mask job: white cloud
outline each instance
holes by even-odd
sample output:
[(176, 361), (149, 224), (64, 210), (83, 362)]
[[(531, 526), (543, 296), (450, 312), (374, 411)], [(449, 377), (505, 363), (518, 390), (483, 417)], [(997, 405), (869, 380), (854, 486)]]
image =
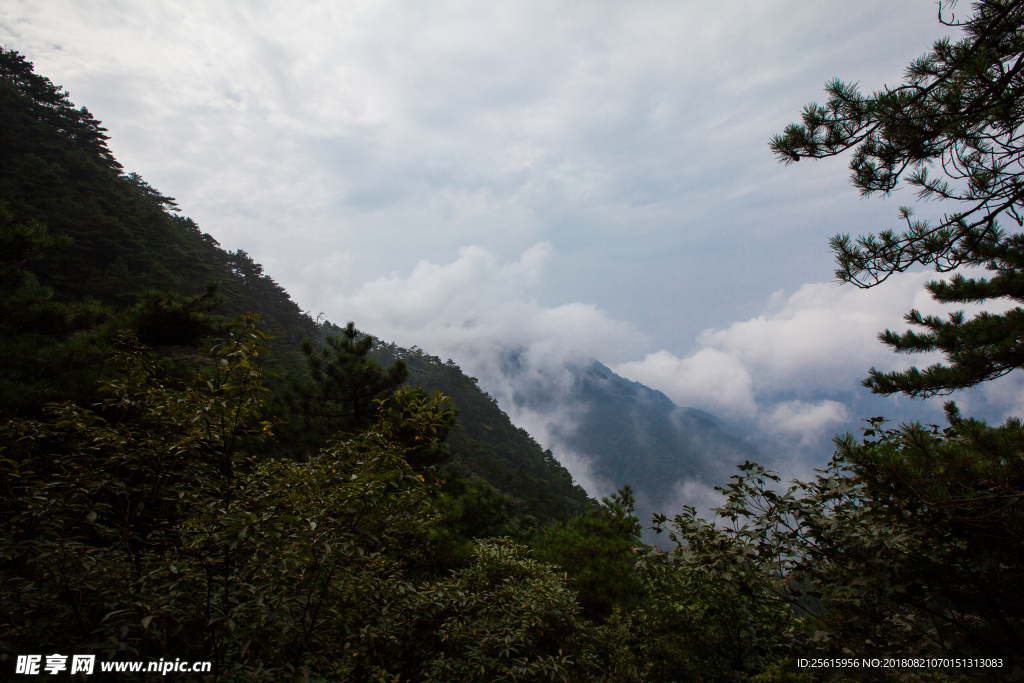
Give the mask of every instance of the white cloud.
[(904, 329), (903, 316), (913, 305), (930, 304), (930, 300), (921, 301), (922, 283), (935, 277), (933, 273), (911, 273), (895, 277), (877, 288), (866, 290), (835, 283), (807, 283), (787, 299), (782, 309), (773, 314), (734, 323), (724, 330), (705, 330), (700, 337), (700, 346), (718, 349), (751, 370), (756, 393), (767, 393), (808, 388), (836, 390), (855, 384), (871, 365), (891, 366), (901, 363), (907, 357), (896, 357), (878, 343), (877, 334), (886, 329)]
[(304, 267), (302, 271), (303, 275), (299, 285), (290, 291), (292, 299), (300, 302), (316, 315), (324, 303), (334, 297), (344, 286), (354, 262), (354, 256), (348, 251), (333, 251), (327, 255), (317, 258)]
[[(615, 366), (616, 372), (662, 391), (678, 403), (748, 418), (759, 411), (758, 405), (780, 401), (785, 396), (799, 396), (802, 407), (814, 401), (820, 418), (837, 413), (816, 398), (823, 394), (850, 395), (871, 366), (885, 371), (906, 369), (912, 365), (924, 366), (942, 359), (939, 354), (897, 355), (878, 341), (878, 334), (887, 329), (906, 330), (904, 316), (912, 307), (927, 315), (943, 316), (952, 310), (965, 310), (970, 316), (981, 310), (981, 306), (942, 306), (933, 301), (922, 285), (937, 276), (932, 272), (897, 274), (881, 285), (868, 291), (834, 283), (807, 283), (785, 300), (777, 291), (769, 300), (770, 313), (732, 324), (725, 328), (704, 330), (698, 337), (698, 350), (681, 358), (665, 350), (647, 355), (642, 361), (625, 362)], [(998, 302), (987, 310), (1002, 311), (1012, 305)]]
[(810, 403), (799, 400), (780, 402), (766, 410), (761, 420), (762, 429), (769, 432), (780, 432), (798, 435), (805, 444), (809, 444), (831, 426), (850, 420), (849, 412), (844, 404), (830, 400), (824, 400), (819, 403)]
[[(942, 317), (959, 309), (971, 316), (983, 309), (980, 305), (946, 306), (935, 303), (922, 285), (938, 276), (933, 272), (900, 273), (874, 289), (863, 290), (831, 283), (807, 283), (788, 297), (777, 291), (767, 301), (767, 312), (721, 329), (708, 329), (698, 335), (695, 351), (677, 355), (665, 350), (647, 354), (643, 360), (624, 362), (612, 367), (619, 374), (662, 391), (678, 404), (704, 409), (728, 420), (762, 448), (766, 455), (794, 476), (806, 471), (809, 461), (822, 462), (831, 451), (831, 435), (861, 427), (860, 418), (883, 414), (898, 420), (942, 421), (940, 400), (921, 402), (897, 396), (884, 399), (871, 395), (859, 385), (871, 366), (886, 372), (943, 361), (941, 353), (897, 355), (878, 341), (878, 334), (887, 329), (901, 331), (909, 328), (903, 317), (911, 309)], [(1021, 411), (1020, 387), (1024, 382), (1008, 377), (954, 397), (966, 413), (1000, 421)], [(998, 302), (985, 308), (996, 313), (1011, 307), (1013, 302)]]
[(567, 389), (571, 378), (569, 365), (598, 358), (618, 358), (646, 343), (644, 336), (624, 322), (613, 320), (595, 306), (576, 302), (547, 308), (536, 301), (535, 295), (542, 282), (544, 267), (554, 251), (549, 243), (540, 243), (523, 252), (517, 261), (502, 262), (486, 249), (474, 246), (461, 248), (455, 261), (442, 265), (422, 261), (406, 276), (396, 274), (367, 283), (350, 295), (338, 295), (325, 307), (329, 318), (338, 322), (354, 321), (359, 328), (404, 346), (417, 345), (433, 355), (454, 359), (467, 373), (479, 377), (482, 386), (511, 413), (521, 403), (515, 397), (535, 387), (557, 394), (560, 388)]
[(664, 392), (678, 405), (704, 407), (710, 410), (751, 417), (758, 411), (754, 399), (751, 375), (738, 359), (720, 350), (712, 348), (703, 348), (684, 358), (679, 358), (665, 350), (647, 355), (644, 360), (621, 363), (614, 368), (618, 374)]
[(711, 510), (721, 507), (727, 500), (721, 492), (715, 490), (713, 486), (706, 483), (693, 480), (678, 481), (673, 488), (673, 495), (670, 501), (666, 504), (665, 509), (671, 518), (672, 513), (677, 513), (684, 505), (695, 508), (697, 516), (709, 521), (714, 520), (716, 516)]

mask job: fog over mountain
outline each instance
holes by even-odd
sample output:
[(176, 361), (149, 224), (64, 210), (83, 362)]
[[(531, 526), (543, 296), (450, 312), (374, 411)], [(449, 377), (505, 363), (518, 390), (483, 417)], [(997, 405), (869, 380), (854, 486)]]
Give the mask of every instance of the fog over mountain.
[(555, 425), (546, 432), (562, 454), (572, 454), (585, 464), (589, 485), (602, 495), (629, 483), (636, 493), (638, 515), (646, 523), (654, 512), (674, 513), (683, 504), (693, 505), (705, 512), (710, 505), (719, 501), (712, 488), (729, 480), (737, 465), (748, 459), (765, 461), (767, 454), (761, 453), (752, 445), (728, 433), (714, 416), (696, 409), (676, 406), (665, 394), (619, 376), (598, 361), (588, 366), (576, 366), (570, 395), (556, 398), (543, 394), (521, 397), (525, 406), (539, 417), (557, 404), (573, 404), (577, 417), (574, 425)]
[[(913, 307), (927, 314), (942, 314), (921, 287), (934, 273), (902, 273), (874, 290), (861, 290), (828, 282), (808, 284), (788, 296), (783, 290), (764, 295), (761, 315), (721, 328), (696, 333), (692, 353), (676, 355), (665, 349), (648, 352), (641, 360), (634, 360), (651, 342), (639, 329), (588, 303), (543, 306), (536, 297), (549, 272), (554, 246), (541, 242), (510, 263), (477, 246), (462, 249), (455, 260), (444, 265), (422, 261), (406, 275), (396, 274), (367, 283), (350, 295), (336, 295), (325, 303), (325, 313), (333, 320), (350, 320), (379, 338), (454, 360), (494, 397), (511, 418), (555, 454), (592, 496), (606, 495), (626, 481), (616, 477), (629, 471), (629, 463), (610, 465), (612, 448), (606, 441), (612, 419), (624, 428), (625, 452), (636, 452), (645, 434), (653, 453), (666, 452), (670, 437), (653, 437), (650, 429), (667, 429), (668, 404), (705, 411), (719, 419), (726, 438), (714, 442), (722, 456), (682, 460), (659, 472), (662, 486), (650, 499), (669, 510), (687, 503), (707, 510), (717, 498), (710, 487), (727, 482), (731, 464), (753, 456), (789, 477), (807, 477), (829, 459), (834, 434), (858, 430), (862, 419), (880, 414), (897, 419), (942, 423), (941, 398), (926, 401), (872, 396), (858, 384), (870, 367), (889, 370), (933, 362), (934, 358), (897, 356), (875, 338), (881, 329), (907, 329), (902, 316)], [(1008, 376), (957, 396), (963, 410), (998, 422), (1021, 408), (1020, 380)], [(629, 400), (616, 399), (612, 388), (624, 389), (626, 379), (640, 383)], [(625, 417), (650, 404), (643, 430)], [(687, 452), (687, 436), (680, 434), (676, 446)], [(704, 423), (687, 421), (687, 429), (705, 428)]]

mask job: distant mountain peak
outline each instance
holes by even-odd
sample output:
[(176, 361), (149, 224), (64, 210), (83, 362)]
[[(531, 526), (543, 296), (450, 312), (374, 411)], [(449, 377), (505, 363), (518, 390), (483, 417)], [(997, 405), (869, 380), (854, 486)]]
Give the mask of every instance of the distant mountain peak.
[(662, 392), (618, 375), (604, 364), (596, 360), (573, 368), (574, 380), (572, 391), (561, 399), (573, 409), (569, 413), (577, 416), (575, 429), (552, 430), (559, 440), (560, 448), (585, 458), (594, 478), (616, 488), (629, 483), (637, 493), (638, 510), (643, 518), (652, 512), (671, 513), (687, 502), (682, 493), (687, 482), (695, 482), (705, 489), (727, 478), (735, 465), (758, 456), (752, 445), (728, 433), (716, 416), (698, 409), (678, 406)]

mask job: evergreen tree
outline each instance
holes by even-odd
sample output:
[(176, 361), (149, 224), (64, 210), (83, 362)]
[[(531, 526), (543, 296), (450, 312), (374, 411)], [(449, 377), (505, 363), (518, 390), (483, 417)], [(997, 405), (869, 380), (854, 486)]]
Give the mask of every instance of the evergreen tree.
[(127, 318), (132, 329), (137, 332), (142, 343), (152, 347), (175, 346), (190, 346), (196, 344), (198, 340), (222, 329), (223, 321), (207, 314), (224, 301), (217, 293), (218, 282), (210, 281), (204, 293), (190, 298), (153, 290), (141, 293), (139, 302), (127, 312)]
[[(1024, 475), (1021, 421), (1012, 418), (999, 428), (961, 417), (953, 402), (946, 403), (948, 429), (910, 424), (887, 430), (884, 418), (872, 418), (860, 444), (850, 435), (837, 437), (834, 461), (813, 482), (796, 484), (782, 495), (771, 488), (778, 479), (749, 462), (726, 491), (730, 500), (721, 510), (735, 525), (723, 532), (677, 517), (681, 556), (726, 576), (754, 561), (774, 564), (769, 595), (805, 608), (824, 634), (805, 643), (825, 655), (892, 652), (904, 656), (995, 657), (1007, 670), (978, 672), (980, 680), (1001, 680), (1022, 665), (1021, 606), (1024, 602), (1021, 557)], [(865, 195), (890, 193), (903, 181), (923, 200), (939, 200), (952, 208), (940, 221), (914, 220), (909, 206), (900, 210), (906, 229), (857, 238), (839, 234), (830, 241), (838, 261), (837, 279), (868, 288), (918, 263), (952, 275), (926, 286), (939, 303), (988, 303), (1003, 299), (1024, 302), (1024, 234), (1005, 232), (1000, 222), (1024, 223), (1024, 172), (1019, 132), (1024, 118), (1024, 0), (982, 0), (974, 4), (974, 14), (961, 24), (963, 39), (937, 41), (930, 52), (909, 65), (903, 85), (863, 96), (854, 85), (832, 80), (827, 86), (828, 103), (804, 107), (803, 120), (772, 140), (772, 148), (785, 163), (830, 156), (852, 149), (852, 182)], [(911, 311), (905, 319), (920, 330), (881, 333), (880, 340), (898, 353), (943, 352), (947, 363), (885, 374), (873, 368), (863, 384), (876, 393), (927, 397), (967, 388), (1024, 367), (1024, 309), (1018, 306), (1002, 314), (983, 312), (969, 320), (959, 311), (944, 319)], [(956, 268), (985, 267), (991, 277), (967, 277)]]
[(369, 356), (376, 340), (371, 336), (361, 334), (350, 321), (339, 336), (327, 336), (319, 351), (310, 339), (302, 341), (302, 351), (306, 358), (308, 373), (307, 380), (292, 379), (285, 397), (285, 413), (289, 426), (284, 430), (285, 438), (301, 442), (307, 455), (324, 446), (332, 436), (340, 432), (354, 432), (365, 428), (377, 418), (378, 408), (374, 402), (393, 393), (408, 377), (408, 369), (404, 360), (398, 359), (387, 368)]
[[(916, 264), (931, 265), (939, 272), (950, 272), (962, 266), (985, 267), (992, 277), (966, 277), (959, 273), (926, 285), (933, 299), (942, 303), (984, 303), (1001, 299), (1024, 302), (1024, 234), (1005, 232), (1001, 222), (1024, 223), (1024, 142), (1019, 135), (1024, 116), (1024, 0), (982, 0), (974, 4), (974, 14), (961, 24), (938, 17), (945, 25), (962, 27), (965, 37), (955, 42), (947, 38), (937, 41), (930, 52), (910, 64), (902, 85), (863, 96), (856, 85), (835, 80), (826, 85), (827, 105), (806, 105), (801, 124), (793, 124), (770, 142), (773, 150), (784, 163), (835, 156), (853, 148), (852, 182), (865, 195), (891, 193), (902, 180), (916, 190), (919, 200), (940, 200), (953, 206), (939, 221), (915, 220), (910, 207), (900, 209), (905, 228), (856, 238), (839, 234), (830, 240), (838, 262), (837, 279), (868, 288)], [(898, 353), (943, 352), (947, 364), (886, 374), (873, 368), (863, 384), (876, 393), (925, 397), (969, 387), (1024, 366), (1024, 309), (1018, 306), (1002, 314), (982, 313), (969, 320), (959, 311), (944, 319), (911, 311), (905, 320), (923, 331), (885, 332), (879, 339)]]
[(27, 225), (17, 221), (4, 202), (0, 201), (0, 358), (0, 414), (31, 410), (46, 401), (76, 393), (95, 382), (95, 376), (82, 377), (82, 371), (95, 363), (101, 353), (100, 337), (95, 330), (109, 318), (109, 312), (92, 300), (70, 305), (54, 301), (52, 288), (41, 285), (29, 269), (30, 264), (57, 249), (67, 247), (70, 241), (66, 236), (54, 236), (37, 223)]
[(635, 501), (631, 487), (626, 485), (609, 497), (603, 498), (601, 504), (564, 524), (553, 523), (544, 529), (544, 534), (537, 539), (536, 556), (542, 561), (558, 565), (568, 573), (570, 586), (578, 591), (583, 614), (589, 618), (599, 620), (607, 619), (616, 607), (630, 607), (641, 591), (633, 569), (636, 560), (632, 550), (640, 545), (640, 521), (635, 515)]

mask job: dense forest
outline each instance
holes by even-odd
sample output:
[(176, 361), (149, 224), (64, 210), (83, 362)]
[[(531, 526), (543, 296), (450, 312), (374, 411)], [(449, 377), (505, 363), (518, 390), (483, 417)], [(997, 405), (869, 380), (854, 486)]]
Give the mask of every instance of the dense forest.
[[(688, 508), (641, 521), (629, 486), (598, 502), (588, 498), (554, 457), (520, 429), (452, 362), (386, 343), (354, 327), (314, 321), (243, 251), (227, 252), (157, 190), (116, 163), (100, 123), (15, 51), (0, 51), (0, 503), (0, 670), (11, 680), (74, 673), (50, 655), (95, 654), (97, 669), (78, 678), (131, 680), (145, 676), (101, 667), (112, 662), (211, 662), (210, 671), (175, 675), (213, 681), (615, 681), (1020, 680), (1024, 675), (1024, 426), (1017, 418), (995, 427), (962, 416), (950, 401), (946, 427), (870, 420), (862, 434), (837, 436), (835, 457), (812, 481), (787, 484), (758, 464), (746, 461), (721, 488), (727, 499), (715, 524)], [(827, 106), (815, 105), (771, 144), (785, 162), (853, 151), (855, 180), (865, 192), (887, 191), (910, 169), (909, 182), (952, 201), (979, 203), (933, 226), (909, 219), (906, 233), (833, 240), (843, 279), (867, 287), (912, 263), (985, 266), (996, 273), (990, 280), (955, 277), (928, 285), (938, 301), (1021, 300), (1022, 236), (1001, 231), (999, 213), (1014, 217), (1020, 192), (1013, 152), (1024, 99), (1024, 2), (979, 2), (960, 42), (943, 41), (909, 70), (906, 87), (868, 96), (834, 81)], [(875, 392), (929, 395), (974, 385), (1021, 367), (1019, 310), (946, 320), (907, 316), (926, 331), (882, 334), (896, 351), (943, 351), (948, 364), (886, 375), (872, 370), (865, 384)], [(924, 174), (925, 162), (952, 154), (964, 170), (965, 194)], [(667, 539), (664, 549), (642, 543), (640, 529), (648, 524)]]

